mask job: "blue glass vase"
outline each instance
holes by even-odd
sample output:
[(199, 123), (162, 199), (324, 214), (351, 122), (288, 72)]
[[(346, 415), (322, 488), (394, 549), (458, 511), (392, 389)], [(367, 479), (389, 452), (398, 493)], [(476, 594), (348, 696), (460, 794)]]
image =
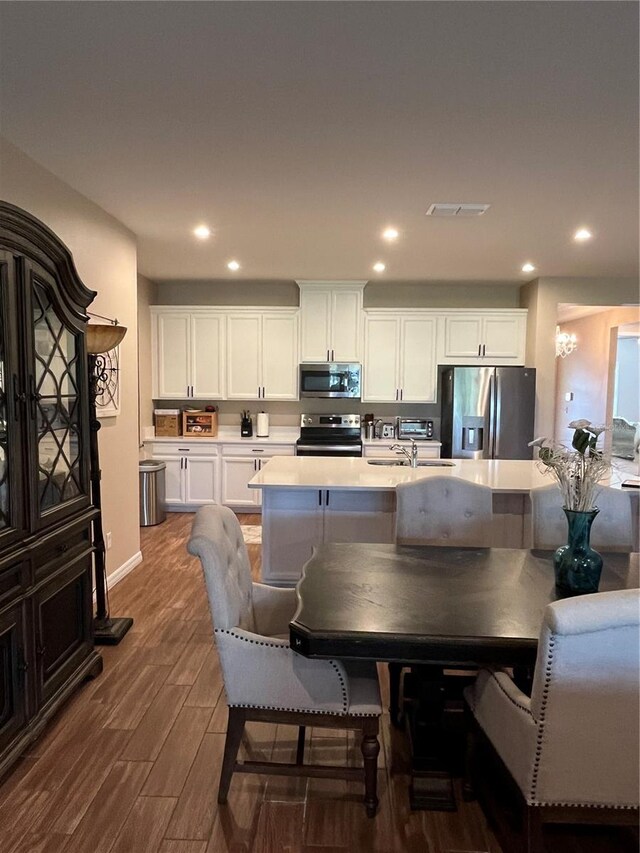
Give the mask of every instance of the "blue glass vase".
[(592, 524), (599, 510), (583, 511), (573, 511), (563, 508), (568, 522), (568, 543), (557, 549), (554, 555), (554, 568), (557, 588), (564, 593), (575, 594), (593, 593), (598, 591), (603, 562), (601, 555), (590, 546), (590, 533)]

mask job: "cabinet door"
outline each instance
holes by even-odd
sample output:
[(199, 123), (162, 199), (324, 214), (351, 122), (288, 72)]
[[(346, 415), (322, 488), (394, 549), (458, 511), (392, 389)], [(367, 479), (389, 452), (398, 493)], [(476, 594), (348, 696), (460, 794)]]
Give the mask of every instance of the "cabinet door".
[(36, 661), (36, 687), (38, 706), (44, 705), (64, 684), (93, 649), (92, 632), (92, 560), (90, 554), (79, 558), (34, 594), (35, 649)]
[(324, 531), (323, 541), (327, 543), (334, 542), (365, 542), (392, 543), (394, 539), (395, 497), (394, 492), (376, 491), (329, 491), (325, 492)]
[(210, 315), (191, 315), (191, 362), (190, 381), (193, 391), (192, 397), (202, 399), (223, 399), (225, 395), (225, 333), (224, 316), (217, 314)]
[(9, 744), (26, 720), (26, 680), (28, 653), (25, 643), (23, 603), (20, 603), (0, 614), (0, 753)]
[(522, 318), (518, 316), (488, 316), (484, 318), (483, 342), (485, 347), (483, 351), (484, 357), (517, 359), (520, 355), (521, 351), (521, 344), (524, 337), (522, 330)]
[(187, 505), (199, 506), (216, 503), (216, 487), (218, 459), (194, 456), (186, 456), (184, 460), (183, 475), (184, 481), (185, 501)]
[(445, 356), (451, 358), (464, 358), (472, 360), (479, 358), (480, 347), (483, 342), (482, 337), (483, 330), (482, 326), (483, 320), (481, 316), (470, 315), (452, 315), (445, 318)]
[(313, 489), (272, 490), (268, 489), (263, 492), (263, 520), (262, 527), (263, 545), (262, 580), (267, 583), (271, 582), (289, 584), (295, 583), (301, 576), (302, 568), (312, 555), (314, 547), (322, 542), (324, 510), (320, 500), (324, 492)]
[(190, 324), (191, 318), (188, 313), (162, 313), (156, 315), (154, 349), (154, 390), (156, 398), (179, 399), (189, 396), (190, 374)]
[(184, 464), (184, 457), (172, 455), (154, 455), (154, 459), (165, 462), (166, 466), (165, 475), (165, 498), (167, 504), (184, 504), (186, 499), (185, 490), (185, 485), (183, 476)]
[(277, 400), (298, 400), (298, 320), (296, 315), (264, 315), (262, 325), (262, 386), (264, 390), (264, 399)]
[(435, 318), (405, 318), (401, 321), (400, 342), (400, 377), (401, 401), (407, 403), (428, 403), (436, 401), (437, 388), (436, 337), (437, 330)]
[(251, 400), (258, 399), (258, 390), (261, 385), (260, 364), (262, 348), (261, 339), (261, 315), (228, 315), (227, 326), (227, 399)]
[(301, 344), (300, 361), (305, 362), (322, 362), (330, 360), (331, 343), (330, 339), (332, 302), (332, 293), (330, 289), (303, 289), (300, 294), (301, 318)]
[(361, 357), (362, 311), (362, 290), (342, 290), (336, 288), (332, 293), (331, 330), (331, 360), (338, 362), (359, 362)]
[(248, 488), (248, 483), (255, 475), (259, 467), (259, 460), (251, 457), (222, 458), (222, 503), (226, 505), (254, 507), (259, 506), (260, 491)]
[(365, 323), (365, 354), (363, 368), (363, 385), (362, 402), (396, 402), (399, 396), (398, 369), (398, 344), (399, 322), (394, 318), (367, 317)]

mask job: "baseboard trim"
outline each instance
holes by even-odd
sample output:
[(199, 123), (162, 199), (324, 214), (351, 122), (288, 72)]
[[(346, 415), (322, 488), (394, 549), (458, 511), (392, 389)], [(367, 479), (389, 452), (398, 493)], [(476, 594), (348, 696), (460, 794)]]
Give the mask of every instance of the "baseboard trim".
[(107, 583), (109, 590), (113, 587), (125, 577), (137, 566), (141, 563), (143, 558), (141, 551), (138, 551), (130, 558), (118, 568), (107, 576)]

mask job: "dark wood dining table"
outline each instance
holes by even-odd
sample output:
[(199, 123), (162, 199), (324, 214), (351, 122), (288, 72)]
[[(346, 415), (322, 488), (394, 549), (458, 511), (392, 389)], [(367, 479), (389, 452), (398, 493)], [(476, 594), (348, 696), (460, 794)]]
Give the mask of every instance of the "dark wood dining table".
[[(317, 546), (297, 586), (298, 606), (290, 625), (291, 647), (306, 657), (353, 659), (463, 667), (494, 665), (533, 669), (543, 613), (546, 605), (562, 596), (555, 590), (552, 552), (512, 549), (489, 549), (342, 543)], [(639, 554), (605, 553), (599, 592), (638, 586)]]

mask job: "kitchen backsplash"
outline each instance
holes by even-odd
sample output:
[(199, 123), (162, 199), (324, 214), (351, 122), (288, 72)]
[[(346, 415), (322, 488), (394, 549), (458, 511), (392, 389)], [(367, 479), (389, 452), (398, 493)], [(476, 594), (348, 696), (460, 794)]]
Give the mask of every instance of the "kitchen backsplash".
[(257, 411), (265, 411), (269, 413), (271, 426), (299, 426), (300, 417), (302, 413), (324, 414), (328, 413), (343, 414), (353, 413), (360, 414), (373, 413), (375, 417), (390, 421), (397, 416), (407, 417), (428, 418), (434, 421), (434, 438), (438, 439), (440, 434), (440, 404), (408, 404), (401, 406), (394, 404), (381, 404), (365, 403), (342, 399), (335, 400), (325, 399), (308, 399), (295, 402), (254, 401), (241, 401), (195, 400), (191, 399), (173, 400), (154, 400), (154, 408), (203, 408), (207, 405), (217, 405), (219, 413), (219, 424), (227, 426), (240, 426), (241, 410), (249, 409), (254, 416)]

